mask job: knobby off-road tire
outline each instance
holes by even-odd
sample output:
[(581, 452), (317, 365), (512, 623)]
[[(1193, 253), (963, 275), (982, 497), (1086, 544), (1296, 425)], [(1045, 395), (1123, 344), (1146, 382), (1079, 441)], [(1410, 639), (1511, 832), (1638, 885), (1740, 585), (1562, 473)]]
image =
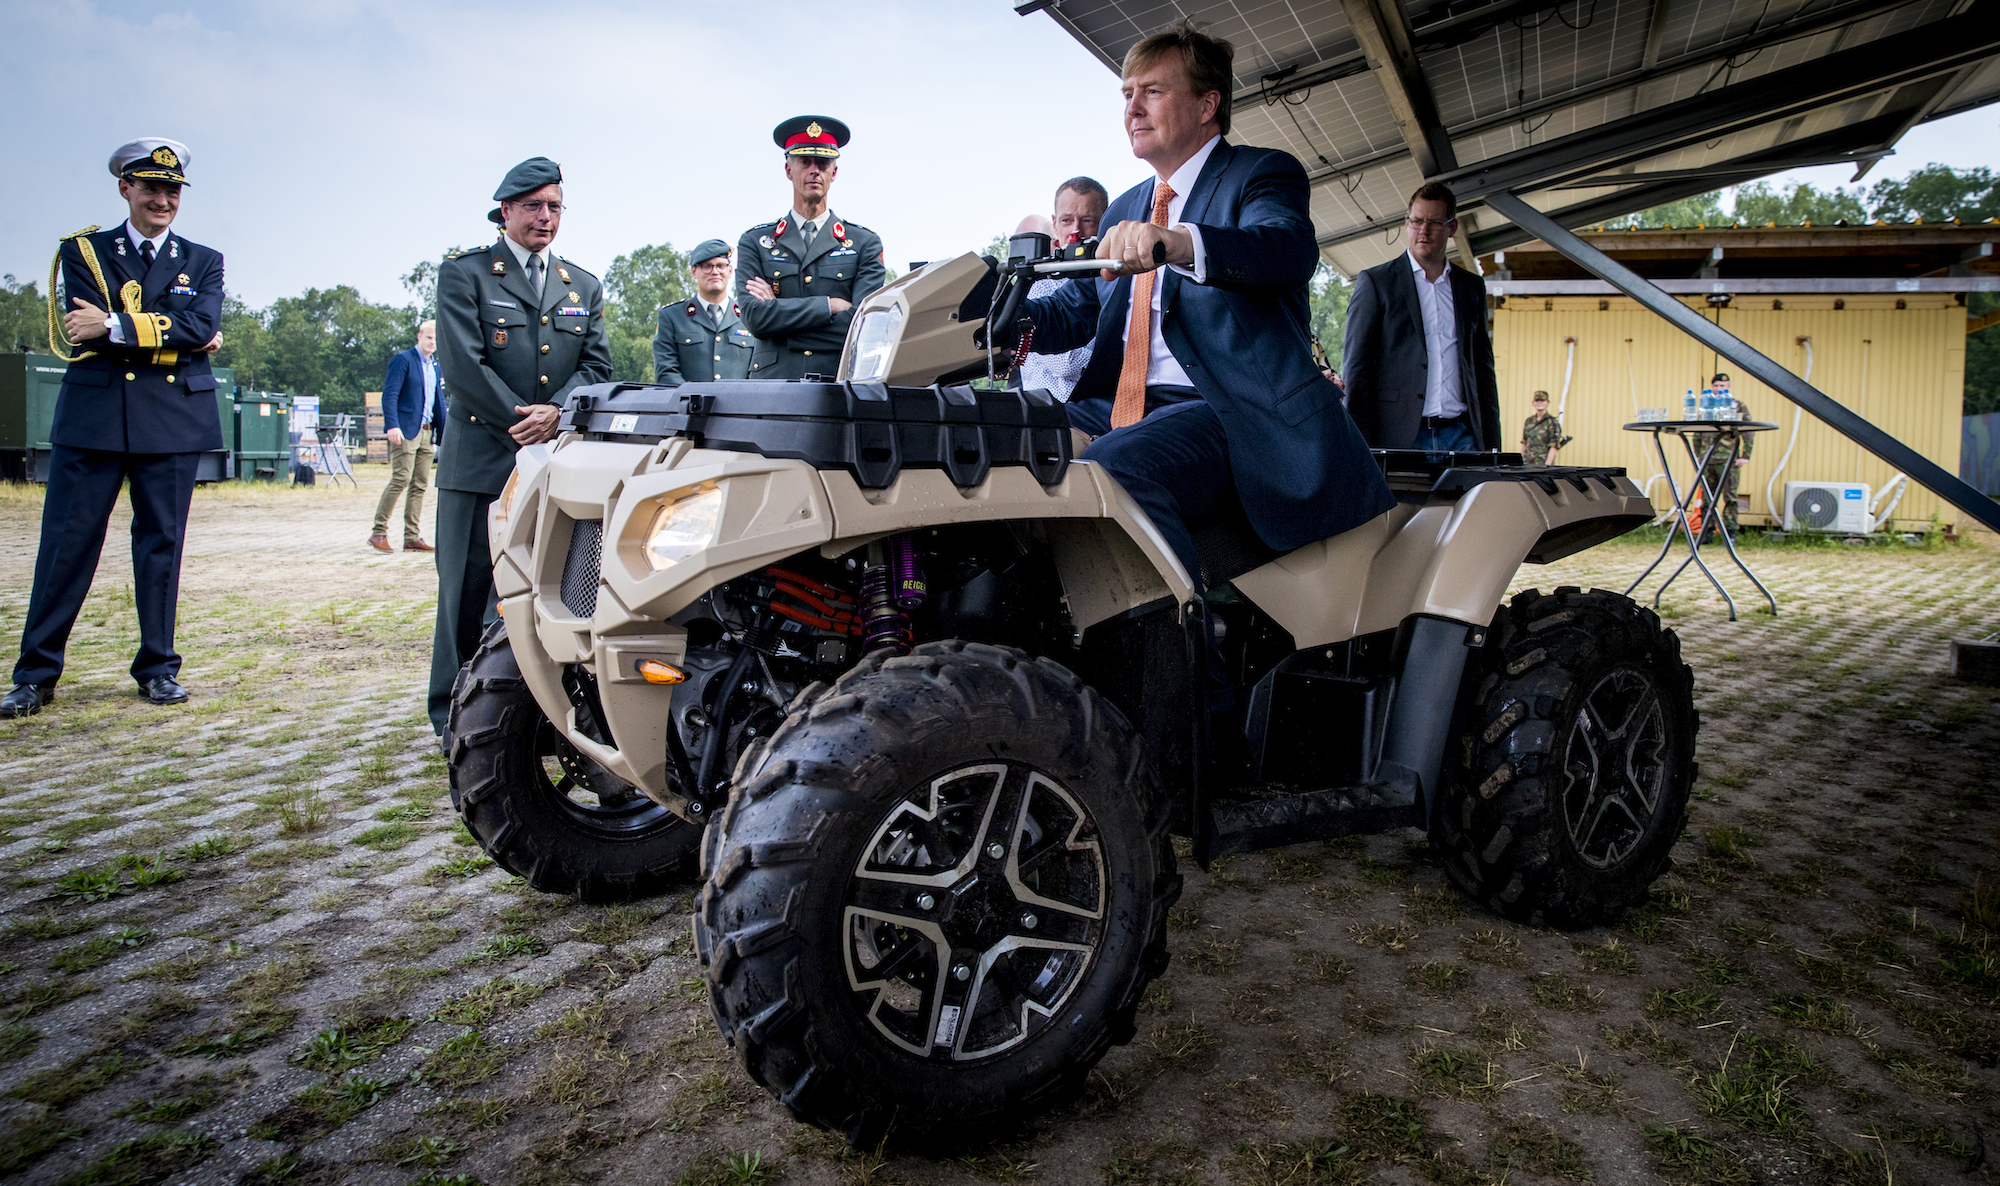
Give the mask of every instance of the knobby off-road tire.
[(953, 641), (923, 645), (907, 658), (867, 658), (830, 688), (818, 684), (799, 694), (783, 727), (742, 755), (728, 807), (710, 830), (694, 930), (717, 1023), (751, 1074), (800, 1120), (839, 1131), (858, 1147), (978, 1143), (1081, 1091), (1087, 1074), (1112, 1045), (1130, 1041), (1144, 987), (1166, 968), (1165, 917), (1181, 889), (1168, 836), (1169, 803), (1144, 759), (1140, 739), (1116, 708), (1059, 665), (1010, 649)]
[(1521, 592), (1498, 617), (1463, 735), (1448, 767), (1434, 842), (1442, 851), (1447, 872), (1467, 894), (1501, 915), (1529, 924), (1576, 928), (1615, 921), (1627, 908), (1643, 902), (1651, 883), (1671, 866), (1669, 852), (1682, 830), (1693, 779), (1698, 718), (1692, 704), (1692, 673), (1681, 657), (1678, 638), (1651, 611), (1616, 593), (1563, 587), (1549, 595)]
[(469, 831), (499, 866), (544, 892), (575, 895), (584, 902), (614, 901), (652, 895), (688, 885), (694, 879), (701, 828), (684, 821), (587, 758), (562, 738), (528, 690), (500, 619), (489, 627), (477, 652), (456, 678), (449, 718), (449, 772), (452, 801)]

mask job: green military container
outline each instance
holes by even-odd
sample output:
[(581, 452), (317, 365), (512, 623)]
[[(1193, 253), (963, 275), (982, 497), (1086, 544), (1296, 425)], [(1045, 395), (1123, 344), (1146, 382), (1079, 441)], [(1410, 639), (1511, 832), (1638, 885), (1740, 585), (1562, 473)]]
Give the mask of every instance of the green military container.
[(236, 394), (234, 405), (234, 446), (235, 474), (238, 478), (274, 481), (289, 477), (291, 455), (289, 427), (290, 395), (285, 393), (243, 391)]
[(200, 455), (196, 477), (197, 483), (228, 480), (235, 475), (234, 432), (234, 403), (235, 385), (233, 367), (214, 367), (213, 371), (216, 381), (215, 396), (224, 445), (221, 450), (206, 452)]
[(59, 357), (40, 353), (0, 352), (0, 479), (46, 481), (50, 448), (49, 438), (57, 399), (66, 365)]

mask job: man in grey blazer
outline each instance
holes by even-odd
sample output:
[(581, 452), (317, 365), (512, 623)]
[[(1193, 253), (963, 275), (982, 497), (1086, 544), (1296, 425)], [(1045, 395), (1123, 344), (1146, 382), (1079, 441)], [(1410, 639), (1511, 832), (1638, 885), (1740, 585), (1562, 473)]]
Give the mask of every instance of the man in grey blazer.
[(1440, 183), (1426, 183), (1411, 196), (1405, 222), (1411, 245), (1405, 254), (1359, 274), (1348, 308), (1343, 367), (1350, 415), (1371, 447), (1446, 452), (1499, 450), (1500, 428), (1494, 356), (1486, 327), (1484, 283), (1476, 274), (1446, 265), (1445, 251), (1456, 230), (1456, 198)]

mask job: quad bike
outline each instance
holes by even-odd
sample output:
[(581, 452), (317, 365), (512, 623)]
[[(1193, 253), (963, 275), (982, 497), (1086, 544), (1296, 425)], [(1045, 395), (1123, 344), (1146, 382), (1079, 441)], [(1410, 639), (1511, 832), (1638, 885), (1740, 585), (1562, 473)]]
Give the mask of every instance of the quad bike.
[[(1621, 469), (1523, 468), (1515, 455), (1377, 454), (1398, 505), (1359, 529), (1278, 556), (1240, 519), (1197, 532), (1206, 598), (1138, 507), (1097, 466), (1074, 458), (1064, 408), (1043, 393), (963, 382), (993, 372), (1032, 279), (1098, 267), (1023, 235), (1005, 263), (971, 255), (922, 267), (863, 301), (832, 380), (586, 387), (567, 403), (553, 447), (524, 451), (490, 521), (502, 617), (458, 679), (447, 733), (454, 803), (488, 854), (539, 889), (603, 899), (682, 886), (698, 850), (702, 879), (693, 926), (716, 1022), (751, 1074), (800, 1118), (869, 1145), (883, 1137), (973, 1143), (1075, 1094), (1109, 1046), (1130, 1040), (1142, 992), (1167, 965), (1166, 917), (1180, 890), (1171, 835), (1189, 836), (1195, 860), (1388, 828), (1425, 828), (1449, 878), (1489, 910), (1523, 923), (1578, 927), (1615, 920), (1667, 868), (1696, 768), (1692, 675), (1658, 617), (1621, 595), (1566, 588), (1501, 600), (1521, 563), (1558, 560), (1651, 520), (1653, 507)], [(1241, 712), (1212, 720), (1204, 693), (1218, 665), (1235, 688)]]

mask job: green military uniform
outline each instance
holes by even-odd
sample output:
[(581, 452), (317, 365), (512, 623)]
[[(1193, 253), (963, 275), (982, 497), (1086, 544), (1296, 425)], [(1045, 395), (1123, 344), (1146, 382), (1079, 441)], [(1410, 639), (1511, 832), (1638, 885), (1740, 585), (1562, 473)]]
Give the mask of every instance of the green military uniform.
[[(1703, 491), (1721, 487), (1717, 499), (1721, 507), (1722, 518), (1732, 536), (1738, 531), (1738, 488), (1742, 467), (1733, 464), (1733, 458), (1749, 459), (1754, 447), (1754, 434), (1742, 433), (1740, 443), (1733, 452), (1726, 442), (1717, 446), (1703, 473)], [(1720, 434), (1707, 432), (1689, 434), (1696, 458), (1700, 459)], [(1747, 421), (1752, 418), (1744, 402), (1733, 397), (1737, 421)], [(1703, 540), (1713, 537), (1713, 528), (1704, 526)]]
[(695, 297), (688, 302), (660, 307), (654, 344), (655, 382), (668, 385), (719, 380), (740, 380), (750, 377), (753, 351), (758, 343), (744, 324), (737, 305), (724, 302), (718, 322)]
[(1545, 411), (1532, 413), (1525, 423), (1523, 433), (1523, 459), (1525, 464), (1531, 466), (1543, 466), (1547, 464), (1551, 452), (1558, 448), (1562, 441), (1561, 425), (1557, 417)]
[[(743, 322), (755, 339), (750, 378), (791, 380), (811, 373), (833, 378), (855, 310), (832, 311), (830, 297), (855, 304), (884, 285), (887, 273), (880, 238), (867, 228), (843, 220), (826, 207), (814, 221), (810, 239), (794, 211), (773, 222), (752, 226), (738, 241), (734, 291)], [(832, 162), (851, 136), (846, 124), (830, 117), (805, 115), (786, 120), (774, 128), (773, 139), (788, 159), (788, 177), (793, 157)], [(762, 277), (776, 293), (772, 299), (757, 301), (748, 294), (748, 283)]]
[[(451, 422), (437, 461), (437, 560), (440, 589), (429, 698), (430, 717), (441, 734), (458, 668), (474, 651), (485, 626), (496, 616), (486, 520), (489, 508), (513, 470), (517, 446), (507, 430), (524, 419), (513, 408), (540, 403), (562, 404), (575, 387), (611, 380), (612, 364), (603, 315), (603, 287), (595, 276), (545, 248), (543, 287), (538, 295), (512, 245), (505, 239), (449, 257), (439, 270), (437, 298), (437, 361), (451, 393), (448, 411)], [(510, 171), (495, 200), (518, 197), (562, 180), (555, 163), (535, 157)]]
[[(750, 228), (738, 241), (735, 292), (743, 323), (756, 338), (750, 376), (761, 379), (798, 378), (809, 373), (834, 376), (854, 310), (832, 312), (828, 298), (838, 297), (854, 304), (883, 286), (887, 278), (881, 240), (872, 230), (841, 219), (828, 210), (810, 245), (805, 242), (794, 215)], [(748, 280), (760, 274), (776, 292), (776, 298), (758, 302), (747, 295)]]

